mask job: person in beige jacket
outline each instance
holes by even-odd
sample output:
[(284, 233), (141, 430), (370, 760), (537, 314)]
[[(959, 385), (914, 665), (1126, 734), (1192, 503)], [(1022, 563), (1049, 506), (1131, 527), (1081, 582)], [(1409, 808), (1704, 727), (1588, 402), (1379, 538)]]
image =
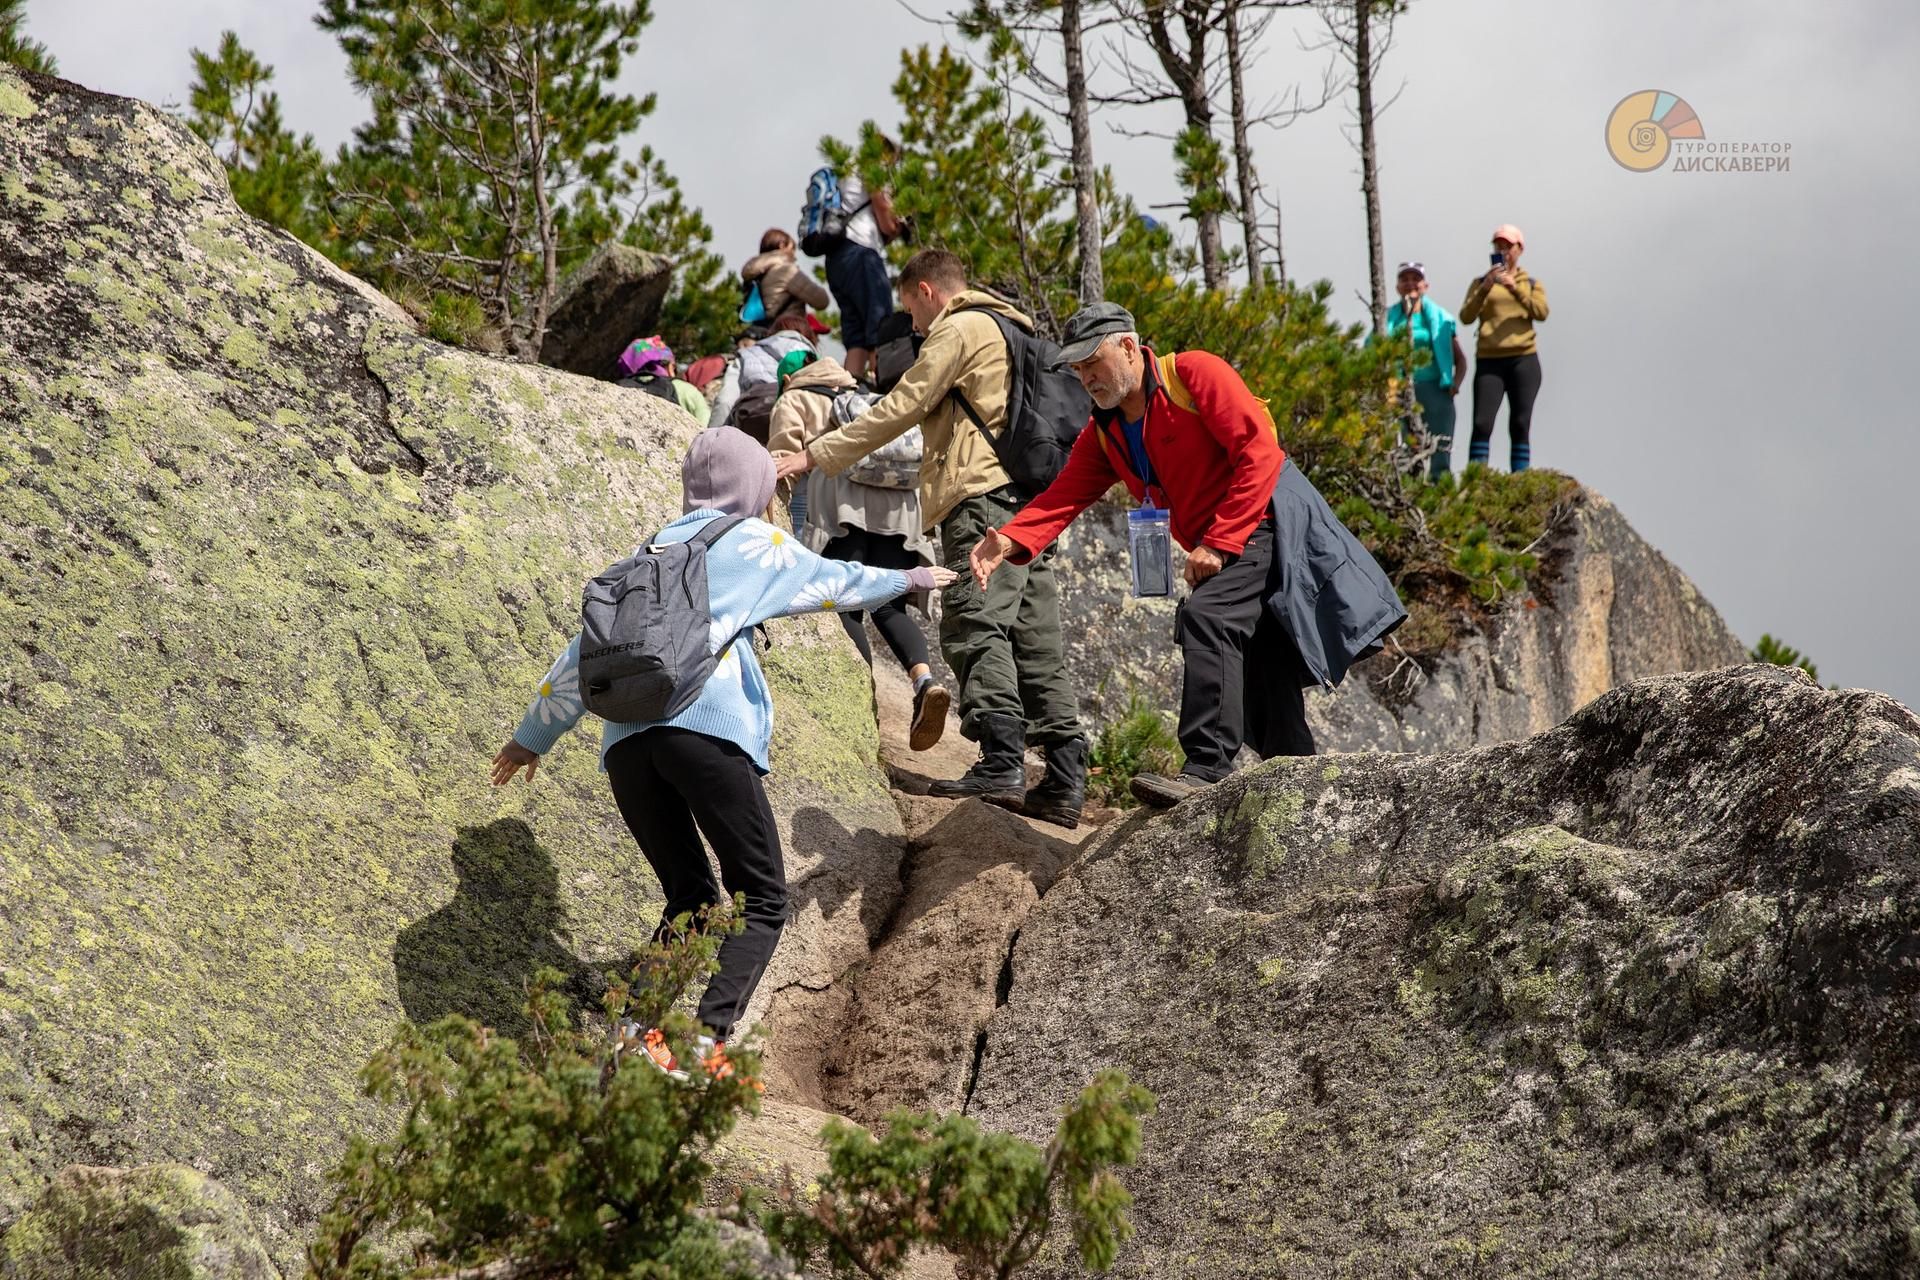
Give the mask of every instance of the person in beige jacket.
[[(941, 249), (917, 253), (900, 272), (899, 297), (925, 339), (916, 361), (893, 390), (855, 421), (811, 439), (804, 449), (777, 458), (781, 480), (817, 469), (833, 476), (918, 423), (925, 439), (919, 482), (923, 526), (939, 531), (946, 564), (965, 571), (970, 550), (987, 532), (1007, 524), (1024, 505), (987, 436), (966, 415), (951, 393), (963, 393), (991, 434), (1006, 429), (1009, 376), (1008, 347), (991, 311), (1030, 331), (1030, 319), (990, 293), (969, 289), (960, 259)], [(960, 780), (936, 782), (930, 794), (958, 798), (972, 795), (1066, 827), (1076, 826), (1084, 795), (1087, 748), (1074, 691), (1065, 669), (1057, 580), (1050, 550), (982, 588), (966, 572), (942, 592), (941, 651), (957, 680), (962, 734), (981, 745), (981, 756)], [(1047, 777), (1031, 794), (1025, 790), (1024, 749), (1029, 742), (1045, 748)]]
[(750, 287), (758, 281), (765, 316), (758, 325), (769, 330), (783, 315), (791, 313), (804, 318), (809, 307), (823, 312), (831, 306), (831, 299), (825, 287), (800, 267), (797, 261), (797, 248), (793, 237), (781, 228), (770, 228), (762, 235), (758, 253), (740, 269), (743, 286)]
[[(906, 569), (937, 563), (933, 547), (923, 530), (918, 490), (861, 483), (850, 472), (833, 476), (818, 468), (799, 480), (806, 500), (796, 507), (797, 530), (808, 549), (827, 557), (882, 568)], [(860, 394), (858, 382), (836, 359), (820, 356), (786, 378), (772, 412), (768, 448), (777, 454), (799, 451), (834, 427), (836, 404), (842, 396)], [(926, 597), (909, 594), (873, 609), (874, 625), (914, 684), (910, 747), (917, 752), (929, 749), (940, 741), (951, 699), (947, 690), (932, 679), (926, 638), (907, 610), (908, 601), (916, 598), (924, 610)], [(873, 658), (862, 612), (847, 611), (839, 618), (869, 666)]]

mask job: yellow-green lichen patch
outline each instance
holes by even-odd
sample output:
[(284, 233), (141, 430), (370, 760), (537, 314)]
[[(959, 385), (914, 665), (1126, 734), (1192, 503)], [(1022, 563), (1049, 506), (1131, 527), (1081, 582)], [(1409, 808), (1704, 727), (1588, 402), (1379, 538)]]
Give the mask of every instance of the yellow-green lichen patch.
[[(10, 553), (0, 598), (0, 710), (0, 829), (0, 1194), (0, 1221), (24, 1211), (60, 1167), (192, 1160), (248, 1201), (283, 1265), (292, 1266), (346, 1133), (379, 1122), (355, 1075), (397, 1020), (460, 1009), (511, 1029), (525, 977), (546, 962), (573, 974), (583, 995), (651, 933), (660, 905), (657, 885), (617, 814), (588, 728), (561, 742), (531, 785), (491, 788), (486, 766), (578, 621), (580, 583), (679, 509), (677, 461), (691, 427), (595, 383), (448, 351), (384, 321), (316, 258), (289, 259), (282, 239), (236, 212), (172, 121), (112, 99), (85, 98), (96, 157), (63, 148), (46, 112), (0, 122), (0, 185), (9, 244), (46, 265), (47, 313), (86, 316), (75, 330), (9, 330), (1, 370), (1, 542)], [(769, 666), (783, 727), (774, 803), (787, 822), (802, 791), (897, 837), (878, 756), (865, 669), (831, 623), (789, 622)], [(607, 458), (582, 443), (620, 435), (632, 453)], [(128, 187), (167, 197), (137, 209), (115, 194)], [(47, 200), (65, 205), (65, 226), (45, 218)]]
[(17, 120), (29, 118), (38, 110), (23, 82), (11, 71), (0, 66), (0, 116)]

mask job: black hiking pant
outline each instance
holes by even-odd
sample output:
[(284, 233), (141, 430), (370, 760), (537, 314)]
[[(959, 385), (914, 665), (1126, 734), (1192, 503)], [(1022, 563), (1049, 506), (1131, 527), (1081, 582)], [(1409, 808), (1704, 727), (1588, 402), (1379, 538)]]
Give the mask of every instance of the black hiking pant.
[[(744, 894), (744, 931), (725, 937), (718, 951), (719, 971), (712, 976), (697, 1009), (697, 1018), (720, 1040), (730, 1035), (773, 956), (788, 913), (788, 897), (776, 823), (759, 774), (750, 757), (736, 744), (678, 727), (661, 726), (624, 738), (608, 751), (605, 764), (618, 808), (662, 887), (666, 901), (656, 941), (666, 934), (673, 919)], [(722, 872), (717, 886), (701, 839), (704, 832)]]
[(1227, 776), (1243, 743), (1250, 743), (1261, 757), (1315, 754), (1315, 743), (1305, 715), (1304, 686), (1314, 681), (1291, 637), (1265, 605), (1277, 585), (1273, 523), (1269, 516), (1258, 525), (1240, 555), (1229, 559), (1221, 570), (1200, 584), (1180, 606), (1174, 634), (1183, 651), (1184, 675), (1178, 735), (1186, 760), (1184, 772), (1213, 782)]
[(1503, 357), (1479, 357), (1476, 362), (1473, 386), (1473, 418), (1469, 462), (1489, 462), (1491, 440), (1503, 397), (1507, 401), (1510, 444), (1510, 471), (1518, 473), (1530, 468), (1530, 427), (1534, 404), (1542, 383), (1541, 363), (1536, 352), (1523, 355)]
[[(827, 558), (857, 562), (869, 567), (910, 570), (920, 564), (919, 558), (907, 548), (907, 540), (904, 534), (875, 534), (855, 529), (830, 540), (820, 553)], [(872, 609), (873, 622), (899, 663), (907, 670), (930, 660), (927, 639), (908, 611), (905, 594)], [(868, 665), (872, 666), (873, 656), (862, 612), (852, 611), (839, 614), (840, 620)]]

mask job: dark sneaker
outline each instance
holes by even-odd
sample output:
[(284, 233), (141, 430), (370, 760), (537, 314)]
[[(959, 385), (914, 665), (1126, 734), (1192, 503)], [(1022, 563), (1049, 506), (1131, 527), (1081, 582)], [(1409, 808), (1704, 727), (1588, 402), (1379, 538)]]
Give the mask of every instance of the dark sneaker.
[(1194, 775), (1183, 773), (1172, 778), (1155, 774), (1138, 774), (1131, 780), (1130, 793), (1142, 803), (1157, 808), (1169, 808), (1211, 784), (1207, 781)]
[(937, 682), (928, 682), (915, 693), (909, 743), (911, 750), (917, 752), (929, 750), (941, 740), (951, 700), (949, 692)]

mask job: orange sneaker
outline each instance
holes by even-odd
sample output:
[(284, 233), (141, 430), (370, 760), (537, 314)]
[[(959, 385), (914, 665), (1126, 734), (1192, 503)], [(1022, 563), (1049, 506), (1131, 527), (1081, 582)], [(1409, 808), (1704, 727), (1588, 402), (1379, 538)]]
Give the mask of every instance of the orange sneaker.
[[(663, 1073), (678, 1081), (684, 1082), (689, 1079), (687, 1072), (679, 1068), (677, 1060), (659, 1028), (650, 1028), (637, 1037), (637, 1047), (642, 1058)], [(616, 1052), (634, 1047), (635, 1039), (632, 1033), (638, 1030), (637, 1024), (623, 1024)]]
[[(731, 1079), (735, 1073), (735, 1067), (727, 1053), (724, 1041), (710, 1040), (703, 1036), (699, 1041), (699, 1046), (702, 1051), (701, 1063), (709, 1081)], [(766, 1086), (758, 1077), (749, 1077), (748, 1082), (755, 1091), (764, 1094)]]

